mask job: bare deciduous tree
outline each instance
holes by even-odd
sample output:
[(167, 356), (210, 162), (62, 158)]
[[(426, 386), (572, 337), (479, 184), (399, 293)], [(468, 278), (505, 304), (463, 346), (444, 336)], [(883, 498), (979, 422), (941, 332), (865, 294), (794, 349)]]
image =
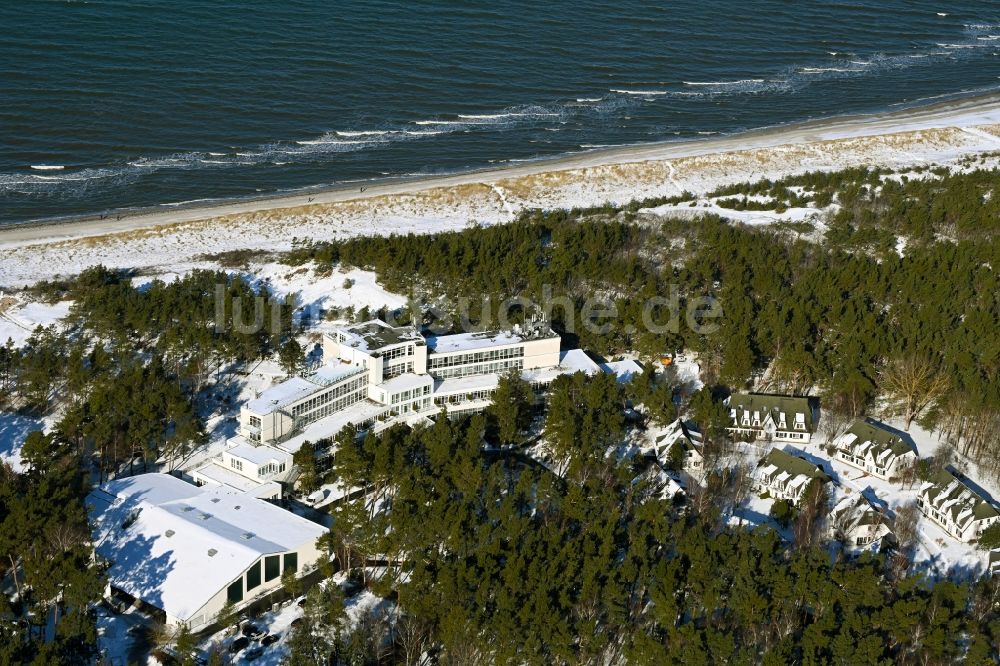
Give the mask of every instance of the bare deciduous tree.
[(950, 388), (950, 381), (947, 375), (941, 371), (939, 365), (931, 358), (910, 355), (896, 358), (887, 362), (879, 373), (879, 386), (886, 395), (896, 402), (897, 407), (905, 422), (905, 430), (909, 430), (912, 421), (929, 406), (944, 396)]
[(919, 511), (915, 502), (911, 502), (897, 508), (893, 525), (893, 534), (897, 543), (897, 548), (891, 564), (893, 575), (898, 578), (904, 574), (909, 567), (916, 547), (919, 535), (918, 529)]
[(808, 548), (818, 543), (820, 539), (823, 525), (827, 516), (830, 498), (829, 491), (825, 483), (815, 479), (806, 486), (799, 501), (799, 510), (793, 529), (795, 544), (801, 548)]

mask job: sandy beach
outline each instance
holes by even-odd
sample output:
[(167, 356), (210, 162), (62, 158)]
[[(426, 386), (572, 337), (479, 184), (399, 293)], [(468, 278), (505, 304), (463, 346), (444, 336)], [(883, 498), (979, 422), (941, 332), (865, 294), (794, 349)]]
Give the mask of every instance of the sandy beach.
[(460, 228), (471, 223), (494, 224), (512, 220), (522, 209), (584, 206), (676, 194), (685, 190), (699, 194), (725, 183), (778, 177), (808, 170), (826, 170), (866, 165), (898, 168), (955, 161), (973, 155), (1000, 151), (1000, 96), (955, 100), (888, 114), (835, 118), (696, 141), (626, 146), (525, 163), (502, 169), (373, 184), (362, 191), (354, 187), (258, 200), (236, 200), (211, 206), (167, 207), (130, 214), (118, 219), (83, 219), (0, 228), (0, 287), (18, 287), (59, 274), (68, 275), (98, 263), (153, 273), (204, 264), (199, 255), (238, 249), (281, 250), (291, 246), (292, 239), (332, 239), (361, 234), (424, 233)]

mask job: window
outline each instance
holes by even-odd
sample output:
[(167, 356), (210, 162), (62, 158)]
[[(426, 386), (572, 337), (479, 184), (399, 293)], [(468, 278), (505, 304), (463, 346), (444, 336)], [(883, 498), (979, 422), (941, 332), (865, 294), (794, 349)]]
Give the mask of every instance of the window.
[(246, 589), (249, 591), (259, 586), (261, 582), (261, 564), (259, 559), (249, 568), (246, 574)]
[(238, 460), (232, 457), (230, 460), (232, 467), (238, 471), (242, 471), (243, 468), (242, 461)]
[(279, 555), (274, 555), (265, 557), (264, 562), (264, 579), (266, 583), (279, 577), (281, 565)]
[(252, 427), (261, 428), (261, 418), (257, 416), (249, 416), (249, 425)]
[(297, 554), (298, 553), (294, 552), (284, 554), (284, 570), (287, 571), (289, 570), (295, 572), (297, 571)]
[(227, 601), (234, 603), (242, 602), (243, 598), (243, 580), (242, 577), (229, 585), (227, 589)]

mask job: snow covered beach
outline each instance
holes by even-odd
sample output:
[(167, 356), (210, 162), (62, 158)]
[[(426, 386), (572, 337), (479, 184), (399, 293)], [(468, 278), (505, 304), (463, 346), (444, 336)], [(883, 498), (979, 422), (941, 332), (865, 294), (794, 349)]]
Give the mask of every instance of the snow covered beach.
[(204, 264), (199, 255), (244, 249), (279, 250), (290, 248), (293, 238), (320, 239), (391, 233), (427, 233), (464, 227), (471, 223), (494, 224), (509, 221), (525, 208), (556, 208), (616, 203), (689, 191), (697, 195), (723, 184), (783, 176), (809, 170), (832, 170), (862, 165), (898, 167), (946, 163), (970, 156), (1000, 151), (1000, 97), (984, 97), (949, 102), (892, 114), (841, 118), (692, 142), (641, 145), (593, 151), (550, 161), (526, 163), (512, 168), (382, 184), (256, 201), (234, 201), (211, 207), (176, 207), (114, 219), (70, 221), (58, 224), (16, 226), (0, 230), (0, 287), (17, 288), (58, 274), (69, 275), (97, 263), (158, 273)]

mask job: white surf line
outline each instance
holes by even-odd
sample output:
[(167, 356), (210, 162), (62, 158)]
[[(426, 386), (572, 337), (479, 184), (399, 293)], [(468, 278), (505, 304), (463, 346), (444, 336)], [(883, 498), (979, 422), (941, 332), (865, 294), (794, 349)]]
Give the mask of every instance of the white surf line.
[(997, 136), (976, 127), (960, 127), (961, 130), (966, 133), (979, 138), (986, 139), (992, 143), (1000, 145), (1000, 137)]
[(497, 195), (500, 199), (502, 206), (511, 218), (512, 219), (516, 218), (516, 213), (513, 207), (509, 202), (503, 189), (495, 184), (491, 184), (491, 188)]

